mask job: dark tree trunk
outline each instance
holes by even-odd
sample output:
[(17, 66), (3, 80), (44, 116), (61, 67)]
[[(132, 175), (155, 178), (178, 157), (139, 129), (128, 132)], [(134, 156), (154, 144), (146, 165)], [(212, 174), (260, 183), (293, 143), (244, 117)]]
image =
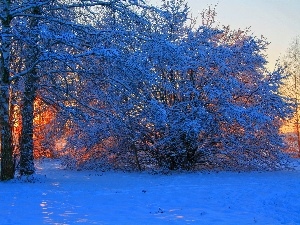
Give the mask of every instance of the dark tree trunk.
[(11, 33), (10, 24), (12, 19), (9, 13), (10, 5), (10, 1), (6, 1), (2, 15), (3, 16), (1, 21), (2, 29), (2, 35), (0, 36), (1, 40), (0, 65), (0, 123), (1, 134), (0, 136), (1, 146), (1, 171), (0, 180), (8, 180), (13, 178), (14, 176), (13, 146), (12, 141), (12, 136), (10, 120), (10, 106), (9, 108), (10, 100), (10, 83), (9, 79), (10, 73), (10, 55), (11, 39), (10, 35)]
[[(39, 79), (37, 69), (33, 69), (30, 73), (26, 74), (25, 79), (25, 88), (23, 96), (23, 105), (21, 115), (22, 113), (22, 126), (20, 148), (20, 175), (29, 175), (33, 174), (35, 170), (34, 165), (34, 143), (33, 139), (34, 129), (34, 101), (36, 97), (37, 87)], [(26, 58), (27, 63), (26, 67), (31, 67), (38, 59), (38, 46), (28, 46), (27, 59)], [(33, 17), (30, 20), (30, 29), (36, 29), (39, 20)], [(34, 7), (32, 13), (34, 15), (39, 15), (41, 10), (37, 7)], [(36, 44), (38, 44), (36, 39)], [(35, 39), (35, 37), (32, 38)]]
[[(13, 149), (12, 138), (11, 127), (9, 119), (9, 85), (4, 85), (6, 84), (1, 83), (1, 92), (0, 115), (1, 139), (1, 180), (6, 180), (13, 179), (15, 170), (14, 166), (13, 153)], [(4, 72), (4, 76), (6, 72)]]
[(295, 124), (297, 140), (298, 150), (298, 156), (300, 159), (300, 132), (299, 125), (300, 127), (299, 120), (299, 104), (297, 88), (298, 88), (297, 75), (294, 75), (294, 82), (295, 96), (295, 100), (296, 110), (295, 114), (296, 118)]
[(134, 145), (136, 144), (132, 144), (131, 146), (133, 150), (134, 154), (134, 157), (136, 165), (139, 171), (142, 171), (138, 156), (138, 150), (136, 146)]
[(24, 99), (22, 111), (22, 130), (21, 134), (20, 153), (20, 175), (28, 175), (33, 174), (35, 170), (34, 167), (34, 157), (33, 153), (34, 147), (33, 138), (34, 126), (33, 122), (34, 116), (34, 103), (36, 92), (35, 82), (36, 78), (32, 74), (28, 74), (25, 82), (25, 86)]

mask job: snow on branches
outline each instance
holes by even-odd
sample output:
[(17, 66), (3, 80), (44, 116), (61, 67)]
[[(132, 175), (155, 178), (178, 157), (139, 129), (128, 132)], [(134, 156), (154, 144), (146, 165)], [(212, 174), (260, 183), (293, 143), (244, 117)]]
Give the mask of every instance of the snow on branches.
[[(278, 93), (278, 85), (283, 77), (280, 69), (272, 73), (265, 68), (266, 60), (263, 52), (268, 43), (263, 39), (259, 39), (250, 35), (248, 30), (232, 30), (228, 27), (214, 27), (214, 8), (202, 14), (204, 22), (198, 29), (189, 24), (189, 9), (183, 0), (163, 1), (162, 7), (148, 7), (144, 1), (76, 1), (72, 2), (48, 1), (40, 1), (36, 3), (12, 4), (10, 13), (14, 17), (8, 28), (11, 35), (10, 51), (10, 83), (12, 90), (20, 96), (20, 108), (25, 101), (26, 90), (34, 90), (35, 96), (56, 109), (55, 117), (45, 134), (44, 145), (58, 156), (64, 156), (67, 164), (79, 167), (105, 167), (127, 169), (135, 169), (192, 170), (204, 168), (235, 169), (272, 169), (280, 165), (281, 151), (284, 142), (279, 134), (281, 119), (287, 117), (291, 112), (291, 106)], [(7, 61), (6, 45), (2, 44), (1, 56)], [(1, 35), (3, 41), (5, 37), (6, 28), (2, 24)]]

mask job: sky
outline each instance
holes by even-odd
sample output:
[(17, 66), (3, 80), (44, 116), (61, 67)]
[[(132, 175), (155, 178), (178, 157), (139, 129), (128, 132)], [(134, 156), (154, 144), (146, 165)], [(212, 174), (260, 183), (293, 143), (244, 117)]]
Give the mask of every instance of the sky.
[[(230, 27), (234, 29), (251, 27), (254, 36), (260, 37), (262, 34), (270, 43), (267, 53), (269, 62), (268, 66), (271, 70), (274, 68), (276, 61), (279, 57), (284, 55), (293, 40), (298, 36), (300, 36), (300, 0), (186, 0), (191, 10), (192, 16), (197, 16), (204, 9), (211, 5), (213, 6), (218, 4), (216, 8), (217, 14), (217, 23), (221, 25), (230, 25)], [(150, 0), (148, 1), (154, 4), (161, 1), (155, 0)], [(199, 18), (199, 25), (201, 21), (201, 18)]]

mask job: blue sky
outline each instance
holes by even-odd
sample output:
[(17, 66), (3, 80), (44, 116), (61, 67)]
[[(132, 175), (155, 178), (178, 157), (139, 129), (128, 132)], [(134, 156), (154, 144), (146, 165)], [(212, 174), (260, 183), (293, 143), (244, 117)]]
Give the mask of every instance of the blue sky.
[[(250, 27), (254, 35), (260, 37), (262, 34), (271, 43), (267, 51), (269, 63), (269, 68), (273, 69), (276, 61), (279, 57), (279, 56), (284, 54), (292, 41), (295, 37), (300, 35), (300, 0), (186, 0), (191, 9), (193, 16), (197, 16), (204, 9), (210, 5), (214, 5), (218, 3), (217, 10), (217, 22), (222, 25), (230, 25), (233, 29)], [(154, 3), (161, 2), (157, 0), (149, 0), (149, 2)], [(199, 19), (200, 24), (201, 19)]]

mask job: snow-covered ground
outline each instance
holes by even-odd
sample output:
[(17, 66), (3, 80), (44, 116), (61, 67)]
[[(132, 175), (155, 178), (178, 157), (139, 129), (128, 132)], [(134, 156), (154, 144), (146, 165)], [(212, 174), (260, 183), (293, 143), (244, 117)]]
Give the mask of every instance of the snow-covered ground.
[(293, 171), (263, 172), (245, 172), (239, 173), (229, 172), (199, 173), (164, 175), (152, 175), (144, 173), (101, 172), (83, 171), (71, 171), (60, 168), (59, 161), (47, 161), (37, 162), (37, 174), (34, 180), (25, 181), (16, 179), (12, 181), (0, 183), (0, 225), (16, 224), (29, 225), (40, 224), (101, 224), (114, 225), (205, 224), (260, 224), (264, 225), (289, 224), (293, 225), (300, 224), (300, 168)]

